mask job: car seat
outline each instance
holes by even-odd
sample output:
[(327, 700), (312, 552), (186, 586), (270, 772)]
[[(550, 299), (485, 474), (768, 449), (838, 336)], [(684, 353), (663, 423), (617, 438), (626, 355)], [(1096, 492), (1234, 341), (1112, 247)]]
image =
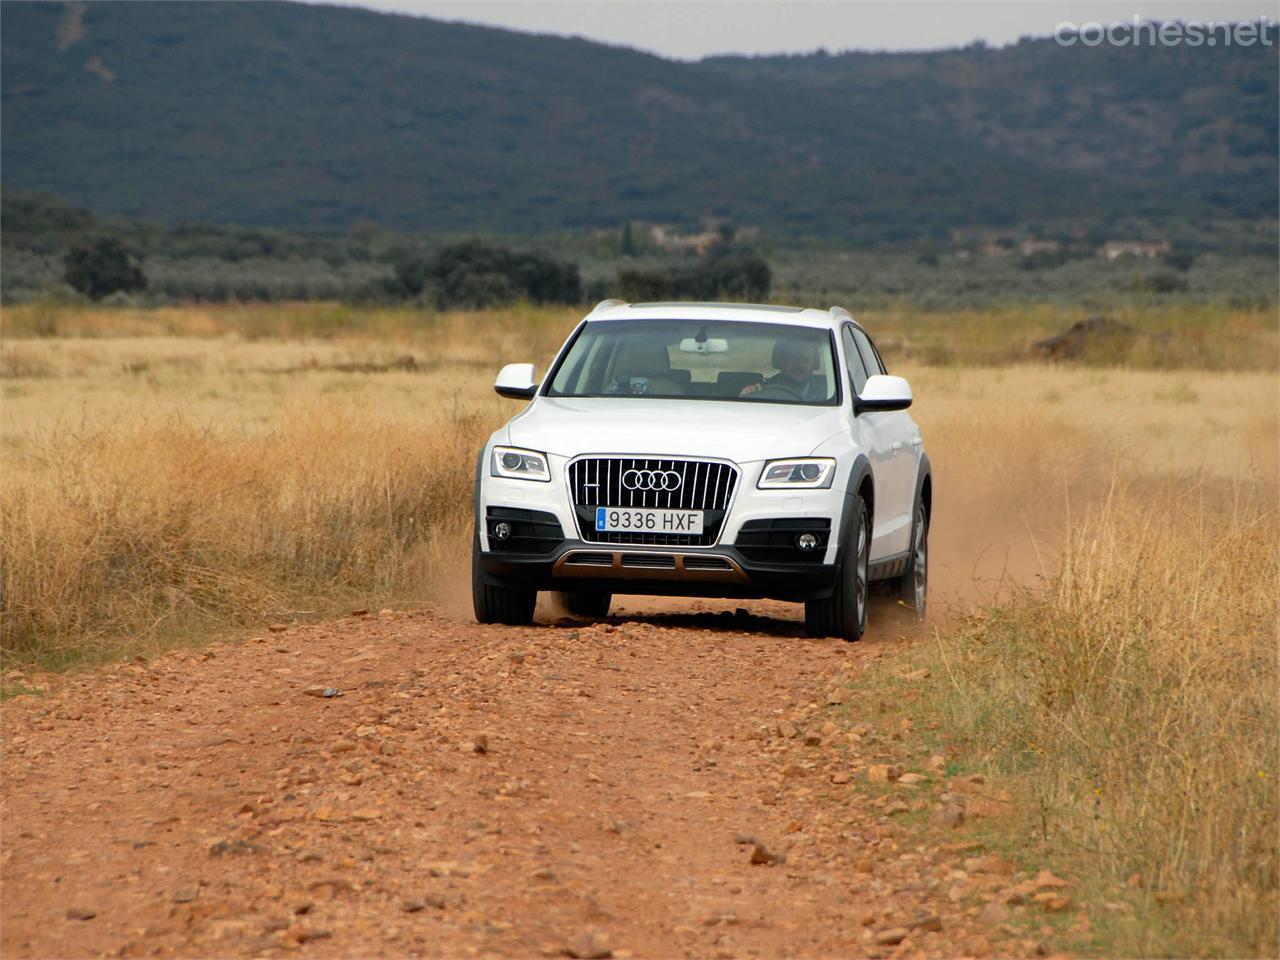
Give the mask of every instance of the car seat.
[(627, 343), (615, 366), (615, 382), (630, 378), (643, 378), (648, 381), (646, 393), (660, 395), (683, 395), (687, 393), (687, 384), (691, 376), (688, 370), (672, 370), (667, 345), (647, 338)]

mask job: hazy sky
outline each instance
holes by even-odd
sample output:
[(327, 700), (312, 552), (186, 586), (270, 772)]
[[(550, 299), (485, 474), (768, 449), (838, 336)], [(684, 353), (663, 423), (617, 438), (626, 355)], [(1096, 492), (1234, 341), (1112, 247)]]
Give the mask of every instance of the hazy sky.
[(692, 59), (715, 53), (769, 53), (856, 49), (910, 50), (960, 46), (980, 38), (996, 46), (1014, 41), (1023, 35), (1048, 36), (1060, 22), (1129, 21), (1136, 14), (1145, 19), (1245, 20), (1266, 16), (1272, 23), (1280, 21), (1280, 0), (1204, 0), (1198, 3), (1157, 0), (1148, 3), (1076, 2), (1069, 0), (999, 0), (988, 2), (819, 0), (768, 2), (731, 0), (472, 0), (343, 0), (344, 5), (492, 25), (530, 32), (570, 35), (652, 51), (670, 57)]

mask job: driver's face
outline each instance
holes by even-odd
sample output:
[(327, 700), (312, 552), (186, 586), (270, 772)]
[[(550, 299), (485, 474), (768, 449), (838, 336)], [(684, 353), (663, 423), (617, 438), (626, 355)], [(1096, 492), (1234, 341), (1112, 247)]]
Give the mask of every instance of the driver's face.
[(781, 358), (782, 362), (781, 371), (788, 380), (799, 381), (807, 379), (814, 371), (816, 367), (814, 359), (805, 352), (789, 353)]

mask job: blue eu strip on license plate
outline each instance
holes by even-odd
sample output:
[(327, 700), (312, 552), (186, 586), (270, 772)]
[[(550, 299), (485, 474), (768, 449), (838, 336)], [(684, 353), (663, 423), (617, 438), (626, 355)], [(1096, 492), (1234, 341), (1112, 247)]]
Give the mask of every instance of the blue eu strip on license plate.
[(598, 507), (596, 512), (595, 525), (595, 529), (598, 531), (602, 531), (606, 529), (606, 508), (602, 507)]

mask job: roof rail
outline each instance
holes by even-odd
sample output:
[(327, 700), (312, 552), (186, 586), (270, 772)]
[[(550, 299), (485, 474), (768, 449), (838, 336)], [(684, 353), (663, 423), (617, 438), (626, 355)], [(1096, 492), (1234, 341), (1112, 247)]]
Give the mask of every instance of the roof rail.
[(828, 311), (832, 317), (838, 318), (842, 318), (850, 320), (854, 320), (852, 314), (846, 309), (837, 305), (832, 305)]
[(628, 302), (617, 298), (611, 298), (599, 301), (590, 313), (594, 313), (604, 309), (621, 306), (629, 306)]

